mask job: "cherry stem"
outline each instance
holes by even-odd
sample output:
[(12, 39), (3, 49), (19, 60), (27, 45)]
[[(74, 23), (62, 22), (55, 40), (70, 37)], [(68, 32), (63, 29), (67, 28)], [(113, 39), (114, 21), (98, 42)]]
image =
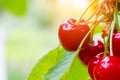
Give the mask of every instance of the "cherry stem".
[(100, 6), (99, 4), (95, 10), (87, 20), (88, 21), (97, 13), (98, 13), (101, 8), (101, 7), (103, 3), (100, 4)]
[(112, 40), (114, 29), (116, 22), (118, 26), (118, 19), (117, 21), (118, 16), (116, 16), (118, 12), (117, 10), (119, 9), (117, 9), (118, 5), (117, 7), (118, 1), (119, 0), (116, 0), (116, 4), (114, 8), (114, 11), (113, 20), (110, 27), (111, 27), (110, 38), (110, 56), (113, 56), (113, 51), (112, 44)]
[(104, 40), (104, 46), (105, 48), (104, 53), (104, 57), (107, 56), (108, 47), (108, 43), (109, 39), (110, 36), (108, 36), (102, 40)]
[[(101, 2), (97, 7), (95, 10), (87, 20), (87, 22), (91, 20), (95, 14), (95, 20), (94, 20), (96, 23), (97, 18), (101, 16), (96, 14), (100, 11), (100, 10), (103, 4), (103, 2)], [(91, 32), (91, 38), (90, 43), (94, 42), (93, 41), (93, 38), (94, 28)]]
[(103, 16), (98, 20), (100, 21), (96, 22), (97, 18), (95, 20), (91, 26), (90, 30), (88, 32), (82, 40), (76, 52), (78, 54), (79, 53), (84, 42), (90, 34), (99, 23), (100, 22), (104, 20), (105, 16)]
[(113, 51), (112, 48), (113, 50), (112, 45), (112, 39), (114, 28), (115, 24), (115, 20), (114, 20), (111, 25), (111, 29), (110, 36), (110, 56), (113, 56)]
[[(90, 42), (92, 45), (93, 41), (93, 35), (95, 27), (94, 27), (91, 32), (90, 38)], [(94, 23), (96, 22), (98, 17), (95, 17), (93, 24)], [(99, 22), (98, 21), (98, 23), (99, 23)]]
[(119, 15), (118, 8), (118, 0), (116, 0), (115, 8), (116, 14), (115, 12), (116, 24), (118, 31), (119, 29), (119, 25), (120, 27), (118, 20), (119, 22), (118, 17), (118, 13)]
[(92, 0), (89, 4), (85, 10), (85, 12), (84, 10), (82, 14), (76, 23), (77, 24), (79, 24), (82, 18), (90, 7), (95, 1), (96, 0)]

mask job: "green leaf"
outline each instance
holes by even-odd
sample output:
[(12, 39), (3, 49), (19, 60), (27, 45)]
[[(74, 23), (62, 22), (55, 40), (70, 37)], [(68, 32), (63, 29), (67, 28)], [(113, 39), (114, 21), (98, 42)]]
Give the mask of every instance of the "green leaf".
[(18, 16), (23, 16), (25, 13), (27, 9), (27, 0), (3, 0), (3, 2), (4, 8), (8, 10), (12, 13)]
[(50, 68), (55, 64), (56, 64), (57, 61), (60, 60), (63, 55), (64, 51), (64, 49), (59, 47), (55, 48), (55, 49), (51, 51), (40, 59), (36, 65), (35, 65), (27, 79), (28, 80), (44, 80), (43, 76), (48, 70)]
[(44, 76), (45, 80), (60, 80), (60, 79), (69, 68), (71, 64), (72, 63), (74, 58), (75, 58), (75, 53), (70, 53), (66, 52), (65, 54), (67, 55), (64, 55), (64, 56), (56, 65), (49, 69), (49, 70)]
[(94, 34), (97, 34), (102, 32), (102, 27), (104, 27), (106, 25), (102, 23), (100, 24), (95, 27)]
[(75, 62), (72, 67), (70, 73), (63, 74), (65, 75), (60, 79), (62, 80), (66, 80), (65, 77), (67, 77), (67, 80), (88, 80), (89, 76), (88, 74), (87, 67), (83, 65), (83, 63), (79, 60), (78, 56), (75, 60)]

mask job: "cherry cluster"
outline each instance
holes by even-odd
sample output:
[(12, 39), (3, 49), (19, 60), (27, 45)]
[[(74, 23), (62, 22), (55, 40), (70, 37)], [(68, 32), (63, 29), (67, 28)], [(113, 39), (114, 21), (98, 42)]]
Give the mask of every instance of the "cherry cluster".
[[(88, 6), (79, 19), (79, 20), (74, 19), (70, 18), (66, 19), (61, 23), (59, 28), (58, 35), (60, 42), (63, 48), (71, 52), (76, 51), (79, 58), (87, 67), (88, 65), (88, 72), (90, 76), (91, 80), (120, 80), (120, 33), (118, 16), (120, 16), (120, 12), (119, 14), (120, 8), (120, 0), (101, 0), (97, 2), (94, 1), (96, 0), (93, 0)], [(98, 39), (93, 40), (94, 33), (94, 29), (101, 23), (104, 23), (104, 26), (102, 27), (101, 34), (103, 41), (97, 40)], [(95, 6), (95, 8), (93, 12), (88, 19), (84, 19), (83, 17), (87, 12), (87, 10), (93, 5)], [(94, 2), (95, 3), (97, 4), (94, 5)]]

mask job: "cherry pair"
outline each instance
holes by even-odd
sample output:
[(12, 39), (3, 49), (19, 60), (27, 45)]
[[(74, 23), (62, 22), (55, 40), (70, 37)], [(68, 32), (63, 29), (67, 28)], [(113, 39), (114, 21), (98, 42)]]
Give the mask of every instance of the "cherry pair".
[(104, 52), (100, 53), (97, 55), (89, 62), (88, 67), (88, 71), (90, 76), (92, 80), (120, 80), (120, 57), (116, 56), (110, 56), (108, 52), (107, 56), (104, 57), (104, 53), (102, 53)]
[(115, 32), (113, 33), (112, 44), (113, 56), (110, 56), (108, 53), (107, 56), (104, 57), (104, 53), (103, 52), (98, 54), (99, 55), (97, 55), (89, 62), (88, 67), (88, 71), (90, 76), (92, 80), (120, 80), (120, 75), (119, 77), (120, 73), (120, 48), (119, 50), (120, 46), (120, 34), (119, 32)]
[[(61, 44), (64, 48), (65, 49), (68, 51), (76, 51), (79, 45), (89, 30), (90, 30), (89, 27), (85, 22), (85, 20), (81, 20), (80, 24), (76, 24), (76, 20), (74, 19), (68, 19), (64, 20), (61, 24), (59, 28), (59, 32), (58, 33), (59, 39), (61, 43)], [(89, 43), (90, 39), (90, 35), (89, 35), (86, 40), (85, 40), (83, 44), (82, 49), (79, 54), (79, 58), (83, 61), (83, 63), (87, 65), (92, 58), (97, 54), (100, 52), (103, 52), (104, 50), (104, 46), (102, 42), (98, 40), (94, 40), (90, 45)]]
[[(99, 53), (104, 51), (104, 46), (102, 42), (98, 40), (94, 40), (92, 44), (85, 45), (87, 46), (82, 50), (81, 50), (79, 54), (79, 58), (87, 65), (92, 58)], [(119, 56), (120, 58), (120, 48), (119, 50), (120, 46), (120, 33), (118, 32), (114, 32), (112, 42), (113, 43), (112, 46), (113, 50), (112, 48), (113, 52), (114, 57), (115, 56)]]

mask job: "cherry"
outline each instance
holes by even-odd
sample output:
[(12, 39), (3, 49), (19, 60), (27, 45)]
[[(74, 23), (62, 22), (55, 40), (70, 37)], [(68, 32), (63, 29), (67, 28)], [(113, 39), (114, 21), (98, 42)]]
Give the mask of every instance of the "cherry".
[(114, 33), (113, 36), (112, 41), (113, 53), (114, 56), (120, 56), (120, 48), (119, 50), (120, 46), (120, 33), (118, 32), (116, 33)]
[(97, 63), (98, 65), (99, 61), (103, 59), (104, 53), (105, 52), (102, 52), (98, 54), (92, 58), (88, 65), (88, 72), (89, 74), (91, 79), (94, 80), (93, 71)]
[(103, 59), (95, 66), (94, 71), (94, 76), (95, 80), (120, 80), (120, 57), (116, 56), (107, 56)]
[(99, 40), (93, 40), (93, 43), (92, 44), (88, 44), (84, 49), (80, 51), (79, 56), (79, 57), (84, 64), (87, 65), (88, 65), (89, 61), (96, 55), (99, 53), (104, 51), (104, 44)]
[[(79, 45), (84, 37), (90, 29), (88, 25), (86, 24), (76, 24), (76, 20), (74, 19), (70, 19), (72, 18), (68, 19), (67, 19), (62, 22), (59, 28), (58, 35), (59, 39), (61, 44), (64, 48), (65, 49), (68, 51), (76, 51)], [(82, 47), (84, 47), (89, 43), (90, 37), (91, 36), (88, 36), (84, 43)]]

